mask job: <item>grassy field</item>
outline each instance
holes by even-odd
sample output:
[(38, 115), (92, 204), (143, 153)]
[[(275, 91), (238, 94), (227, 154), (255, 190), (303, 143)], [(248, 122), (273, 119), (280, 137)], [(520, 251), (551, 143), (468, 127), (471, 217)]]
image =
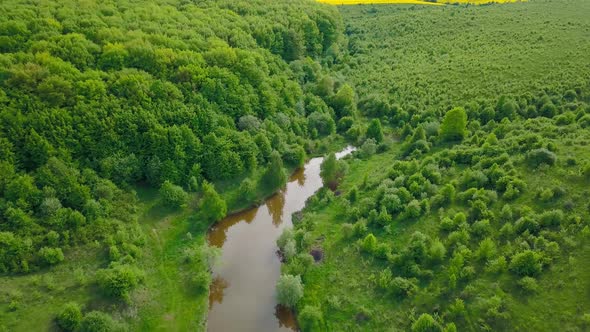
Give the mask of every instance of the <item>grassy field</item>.
[[(389, 149), (366, 160), (349, 160), (349, 170), (335, 195), (323, 191), (311, 200), (297, 229), (313, 240), (310, 248), (300, 244), (300, 251), (323, 250), (323, 260), (302, 272), (305, 289), (298, 311), (308, 307), (321, 308), (321, 331), (408, 331), (423, 312), (432, 315), (438, 329), (452, 322), (459, 331), (587, 331), (590, 325), (590, 269), (584, 263), (588, 258), (590, 208), (586, 200), (590, 178), (582, 176), (581, 169), (590, 163), (590, 134), (583, 119), (590, 113), (590, 61), (586, 55), (590, 50), (590, 24), (584, 13), (590, 11), (588, 1), (542, 0), (498, 6), (340, 6), (345, 19), (351, 56), (340, 68), (340, 74), (355, 85), (361, 100), (360, 111), (369, 114), (368, 106), (384, 112), (373, 112), (402, 139), (389, 144)], [(452, 107), (466, 107), (469, 121), (467, 138), (460, 144), (445, 144), (437, 137), (442, 116)], [(406, 202), (402, 202), (402, 212), (386, 212), (390, 221), (381, 222), (386, 195), (401, 195), (401, 187), (412, 193), (412, 198), (427, 206), (419, 217), (405, 217)], [(527, 280), (508, 266), (522, 250), (531, 250), (543, 257), (542, 272)], [(494, 166), (525, 184), (516, 198), (511, 198), (491, 180)], [(427, 258), (414, 264), (406, 263), (423, 250), (412, 241), (423, 235), (428, 245), (441, 242), (445, 250), (441, 262), (431, 257), (432, 247), (425, 249)], [(531, 167), (526, 156), (534, 148), (549, 148), (557, 160), (553, 166)], [(528, 220), (559, 209), (563, 215), (560, 226), (524, 226)], [(443, 218), (463, 211), (469, 220), (453, 233), (444, 229)], [(456, 189), (455, 198), (445, 205), (437, 205), (433, 196), (448, 183)], [(487, 238), (494, 242), (493, 256), (507, 265), (479, 258), (482, 241)], [(391, 279), (399, 276), (416, 287), (403, 296)], [(363, 249), (369, 233), (375, 236), (379, 249)], [(544, 103), (557, 105), (554, 115), (540, 116)], [(500, 116), (507, 99), (514, 102), (511, 116)], [(301, 271), (296, 261), (284, 265), (285, 274)], [(412, 151), (413, 139), (428, 146), (421, 152)], [(477, 184), (469, 184), (471, 173), (486, 177)], [(412, 137), (420, 130), (426, 131), (423, 139)], [(354, 200), (348, 197), (355, 187), (359, 191)], [(571, 90), (576, 98), (563, 97)], [(468, 188), (481, 188), (478, 194)], [(361, 101), (371, 95), (370, 102)]]

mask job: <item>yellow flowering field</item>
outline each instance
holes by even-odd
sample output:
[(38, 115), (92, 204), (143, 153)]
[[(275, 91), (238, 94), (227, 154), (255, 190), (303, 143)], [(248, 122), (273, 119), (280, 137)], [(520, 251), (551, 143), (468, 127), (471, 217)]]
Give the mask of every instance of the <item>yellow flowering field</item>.
[(369, 4), (410, 4), (431, 5), (435, 5), (454, 4), (458, 3), (463, 4), (485, 4), (494, 2), (495, 3), (503, 3), (518, 2), (523, 0), (438, 0), (437, 2), (433, 2), (418, 0), (317, 0), (320, 2), (333, 5), (346, 5)]

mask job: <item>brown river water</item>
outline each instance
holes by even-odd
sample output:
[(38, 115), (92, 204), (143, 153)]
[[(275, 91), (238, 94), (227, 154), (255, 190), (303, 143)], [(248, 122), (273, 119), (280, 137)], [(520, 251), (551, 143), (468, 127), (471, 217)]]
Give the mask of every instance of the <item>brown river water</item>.
[[(292, 227), (291, 215), (304, 207), (306, 200), (322, 187), (322, 181), (320, 175), (320, 166), (323, 158), (313, 158), (291, 176), (286, 187), (278, 193), (269, 198), (264, 204), (227, 217), (213, 226), (208, 233), (208, 241), (210, 245), (222, 248), (220, 263), (213, 268), (213, 279), (209, 299), (208, 332), (224, 332), (243, 331), (248, 332), (297, 331), (296, 319), (291, 311), (285, 309), (277, 304), (275, 286), (280, 274), (280, 259), (277, 253), (276, 240), (286, 227)], [(335, 155), (340, 158), (352, 152), (353, 148), (349, 147)]]

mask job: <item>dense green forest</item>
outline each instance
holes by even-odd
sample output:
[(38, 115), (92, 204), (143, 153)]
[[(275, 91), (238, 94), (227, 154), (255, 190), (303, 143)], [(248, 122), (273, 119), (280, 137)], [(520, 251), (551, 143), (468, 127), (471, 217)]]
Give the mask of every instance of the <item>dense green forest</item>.
[[(342, 20), (335, 8), (308, 1), (32, 1), (11, 0), (0, 3), (0, 330), (38, 330), (56, 326), (64, 330), (98, 331), (100, 327), (108, 329), (203, 329), (206, 312), (206, 302), (210, 278), (207, 264), (214, 253), (203, 244), (203, 236), (210, 223), (273, 192), (284, 184), (284, 170), (302, 166), (308, 155), (325, 152), (332, 144), (343, 144), (335, 135), (353, 127), (355, 112), (353, 88), (330, 76), (330, 66), (341, 60), (345, 43)], [(168, 323), (163, 317), (167, 313), (178, 318)]]
[(292, 295), (281, 302), (296, 309), (302, 331), (584, 331), (590, 329), (590, 272), (588, 268), (590, 232), (590, 205), (588, 201), (590, 178), (590, 39), (589, 2), (581, 1), (532, 0), (524, 3), (482, 6), (358, 6), (340, 7), (349, 41), (349, 54), (335, 69), (358, 90), (360, 114), (372, 119), (354, 157), (340, 162), (328, 157), (323, 166), (323, 181), (333, 184), (310, 199), (294, 230), (285, 231), (277, 243), (287, 257), (278, 291)]

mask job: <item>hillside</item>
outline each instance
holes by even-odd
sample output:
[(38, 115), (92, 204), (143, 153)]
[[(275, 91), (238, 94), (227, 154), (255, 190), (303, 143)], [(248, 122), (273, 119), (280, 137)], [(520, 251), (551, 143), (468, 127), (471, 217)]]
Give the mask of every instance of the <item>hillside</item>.
[[(588, 21), (582, 13), (590, 9), (585, 1), (533, 1), (519, 4), (475, 7), (375, 6), (341, 7), (349, 40), (350, 59), (337, 68), (359, 91), (359, 112), (373, 120), (354, 158), (326, 167), (325, 180), (339, 178), (336, 190), (324, 189), (311, 198), (294, 231), (284, 233), (278, 245), (290, 252), (289, 243), (296, 248), (282, 268), (285, 275), (301, 276), (304, 296), (296, 303), (300, 325), (304, 331), (482, 331), (580, 331), (588, 329), (590, 310), (588, 299), (590, 272), (583, 263), (588, 257), (590, 207), (587, 201), (590, 168), (589, 139), (590, 99), (590, 63), (585, 55), (590, 45)], [(348, 170), (337, 175), (336, 169)]]

